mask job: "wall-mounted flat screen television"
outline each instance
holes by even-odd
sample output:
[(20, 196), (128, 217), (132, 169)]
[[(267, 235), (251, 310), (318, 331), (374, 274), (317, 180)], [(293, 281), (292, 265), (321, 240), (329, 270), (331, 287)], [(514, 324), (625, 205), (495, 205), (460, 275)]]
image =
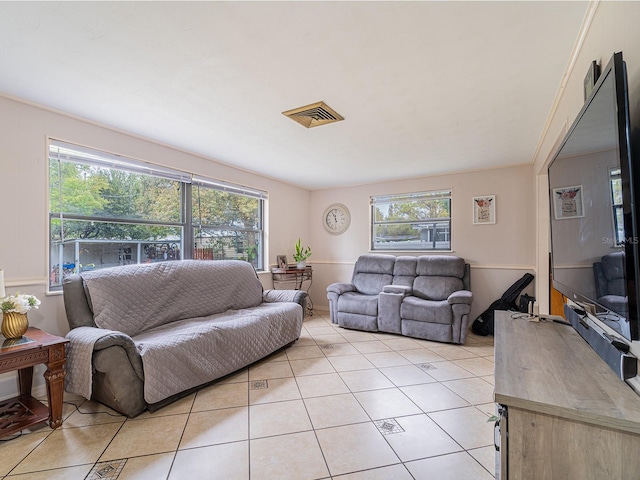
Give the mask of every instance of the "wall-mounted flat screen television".
[(626, 69), (621, 53), (615, 53), (606, 66), (548, 168), (550, 207), (552, 279), (554, 287), (597, 319), (628, 340), (639, 340), (638, 283), (638, 204), (634, 184), (640, 169), (637, 158), (633, 155), (631, 142)]

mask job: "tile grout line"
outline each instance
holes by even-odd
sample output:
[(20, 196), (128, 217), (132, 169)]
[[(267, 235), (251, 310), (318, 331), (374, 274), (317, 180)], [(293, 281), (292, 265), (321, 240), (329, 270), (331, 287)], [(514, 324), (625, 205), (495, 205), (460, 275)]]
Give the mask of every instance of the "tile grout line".
[[(331, 472), (326, 456), (319, 439), (316, 428), (314, 425), (309, 412), (308, 407), (303, 396), (296, 376), (292, 366), (289, 359), (290, 368), (294, 374), (294, 380), (298, 389), (299, 394), (306, 413), (312, 428), (313, 434), (321, 454), (327, 471), (329, 475), (328, 479), (329, 478), (333, 478)], [(312, 338), (317, 347), (318, 346), (316, 341)]]
[[(2, 477), (3, 479), (10, 476), (15, 469), (28, 457), (33, 453), (35, 449), (47, 439), (55, 430), (52, 430), (46, 434), (41, 441), (36, 444), (30, 451), (25, 454), (19, 462)], [(25, 435), (21, 430), (16, 437), (9, 440), (5, 440), (5, 442), (10, 442), (19, 438)], [(29, 433), (35, 433), (34, 431)], [(0, 445), (2, 445), (1, 441)]]
[[(93, 470), (100, 463), (100, 458), (106, 451), (113, 441), (117, 435), (123, 428), (125, 424), (128, 419), (126, 417), (125, 419), (114, 434), (101, 452), (98, 456), (92, 467), (88, 473), (85, 477), (85, 480), (88, 480), (92, 474)], [(78, 408), (85, 404), (88, 400), (85, 399), (78, 407)]]
[[(247, 461), (248, 465), (247, 466), (248, 478), (251, 479), (251, 448), (252, 444), (251, 440), (251, 391), (250, 387), (251, 383), (250, 372), (250, 366), (247, 367), (247, 392), (246, 396), (247, 410)], [(268, 387), (268, 381), (267, 383), (267, 389)]]
[(192, 413), (196, 413), (193, 411), (198, 393), (198, 391), (195, 391), (193, 396), (193, 400), (189, 409), (185, 423), (177, 443), (176, 449), (173, 453), (173, 457), (166, 476), (166, 480), (170, 478), (172, 470), (173, 470), (178, 453), (180, 450), (180, 445), (184, 437), (184, 435)]

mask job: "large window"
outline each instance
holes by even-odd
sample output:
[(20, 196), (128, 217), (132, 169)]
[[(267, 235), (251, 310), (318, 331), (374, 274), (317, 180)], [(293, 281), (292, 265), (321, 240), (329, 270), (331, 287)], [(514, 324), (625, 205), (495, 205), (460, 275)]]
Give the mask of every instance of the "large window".
[(447, 190), (371, 197), (372, 250), (404, 251), (425, 250), (451, 250), (451, 191)]
[(121, 265), (193, 258), (206, 259), (245, 259), (261, 270), (263, 261), (263, 213), (266, 196), (264, 192), (202, 178), (196, 178), (185, 172), (169, 169), (103, 152), (57, 141), (50, 141), (49, 154), (50, 288), (60, 287), (65, 276), (72, 273)]

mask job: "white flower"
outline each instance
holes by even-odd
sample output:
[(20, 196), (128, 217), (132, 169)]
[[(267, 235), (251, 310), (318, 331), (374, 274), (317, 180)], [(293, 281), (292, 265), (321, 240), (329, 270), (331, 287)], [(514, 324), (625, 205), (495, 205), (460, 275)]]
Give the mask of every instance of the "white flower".
[(35, 296), (31, 295), (17, 293), (14, 295), (10, 295), (0, 299), (0, 309), (4, 312), (14, 312), (22, 314), (25, 314), (33, 308), (38, 308), (41, 303)]

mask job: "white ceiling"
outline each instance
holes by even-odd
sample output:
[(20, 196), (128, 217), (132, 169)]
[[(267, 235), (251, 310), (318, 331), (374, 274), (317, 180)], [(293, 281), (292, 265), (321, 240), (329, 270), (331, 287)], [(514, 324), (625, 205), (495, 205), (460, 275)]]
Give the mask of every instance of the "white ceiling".
[[(309, 189), (328, 188), (531, 162), (580, 30), (588, 3), (575, 1), (495, 2), (366, 1), (346, 2), (1, 2), (0, 7), (0, 92), (80, 116), (219, 161)], [(322, 100), (346, 118), (341, 122), (309, 129), (283, 116), (281, 112)]]

